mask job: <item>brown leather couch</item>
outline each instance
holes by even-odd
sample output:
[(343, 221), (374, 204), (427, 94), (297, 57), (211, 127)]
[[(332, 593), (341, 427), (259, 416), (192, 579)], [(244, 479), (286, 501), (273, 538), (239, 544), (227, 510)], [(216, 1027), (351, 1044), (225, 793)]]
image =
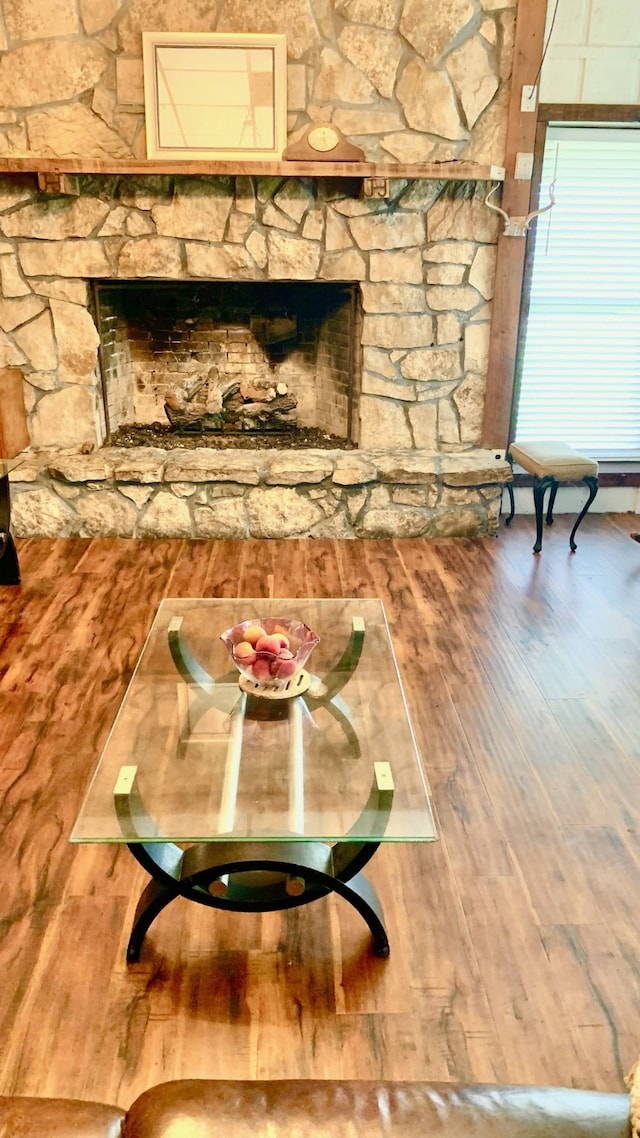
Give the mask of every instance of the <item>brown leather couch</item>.
[(249, 1081), (182, 1080), (160, 1084), (143, 1093), (127, 1111), (110, 1105), (73, 1100), (0, 1097), (0, 1138), (268, 1138), (477, 1138), (629, 1138), (629, 1095), (547, 1087), (438, 1084), (408, 1082), (293, 1080)]

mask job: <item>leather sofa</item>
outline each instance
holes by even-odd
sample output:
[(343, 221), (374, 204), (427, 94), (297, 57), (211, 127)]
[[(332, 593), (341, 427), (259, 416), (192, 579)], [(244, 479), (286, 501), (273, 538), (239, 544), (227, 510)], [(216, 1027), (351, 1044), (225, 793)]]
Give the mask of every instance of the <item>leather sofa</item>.
[(128, 1111), (104, 1104), (59, 1099), (0, 1097), (0, 1138), (329, 1138), (508, 1138), (630, 1138), (629, 1095), (548, 1087), (473, 1085), (413, 1082), (290, 1080), (254, 1081), (179, 1080), (156, 1085), (137, 1098)]

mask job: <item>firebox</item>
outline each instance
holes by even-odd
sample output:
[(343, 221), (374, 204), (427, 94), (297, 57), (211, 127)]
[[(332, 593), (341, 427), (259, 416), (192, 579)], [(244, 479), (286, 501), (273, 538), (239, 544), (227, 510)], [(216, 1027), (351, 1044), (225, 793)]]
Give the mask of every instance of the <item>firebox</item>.
[(126, 282), (93, 284), (96, 319), (101, 341), (100, 353), (107, 441), (116, 443), (119, 430), (128, 426), (153, 427), (184, 435), (224, 436), (230, 446), (235, 437), (267, 432), (271, 437), (307, 434), (311, 446), (318, 432), (340, 444), (357, 445), (356, 430), (361, 367), (361, 310), (359, 286), (355, 283), (299, 282)]

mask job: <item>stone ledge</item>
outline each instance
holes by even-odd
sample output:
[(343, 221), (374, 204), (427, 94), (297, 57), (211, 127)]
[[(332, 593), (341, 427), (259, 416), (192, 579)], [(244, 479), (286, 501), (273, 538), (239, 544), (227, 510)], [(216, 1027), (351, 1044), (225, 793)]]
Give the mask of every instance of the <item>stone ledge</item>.
[(21, 465), (11, 472), (13, 531), (17, 537), (98, 536), (214, 538), (419, 538), (490, 535), (497, 531), (503, 485), (512, 478), (509, 464), (489, 450), (468, 451), (455, 456), (407, 451), (244, 451), (207, 448), (164, 451), (156, 448), (105, 448), (89, 454), (47, 450), (27, 452)]
[(430, 484), (440, 481), (446, 486), (459, 487), (500, 484), (511, 481), (512, 473), (508, 462), (491, 450), (479, 449), (453, 455), (403, 450), (391, 451), (359, 450), (355, 451), (305, 450), (252, 450), (201, 448), (174, 449), (106, 447), (88, 454), (47, 450), (26, 452), (22, 464), (9, 475), (13, 483), (34, 482), (42, 475), (70, 483), (81, 483), (105, 481), (142, 483), (179, 482), (231, 482), (243, 485), (294, 485), (317, 484), (327, 479), (340, 486), (352, 486), (375, 482), (407, 485)]

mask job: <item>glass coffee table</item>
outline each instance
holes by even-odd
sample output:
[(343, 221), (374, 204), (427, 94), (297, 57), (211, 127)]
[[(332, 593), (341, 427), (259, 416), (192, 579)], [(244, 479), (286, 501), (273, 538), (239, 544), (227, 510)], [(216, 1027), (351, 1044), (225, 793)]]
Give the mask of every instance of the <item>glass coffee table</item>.
[[(162, 601), (71, 834), (71, 842), (124, 843), (151, 877), (139, 900), (128, 945), (127, 961), (137, 961), (150, 923), (177, 896), (214, 908), (255, 912), (280, 910), (303, 905), (335, 892), (349, 902), (367, 922), (376, 955), (388, 956), (389, 944), (379, 900), (362, 870), (382, 842), (426, 842), (436, 839), (433, 817), (381, 600), (374, 599), (171, 599)], [(273, 700), (243, 689), (219, 634), (244, 619), (301, 619), (321, 638), (306, 666), (308, 689), (301, 694)]]

